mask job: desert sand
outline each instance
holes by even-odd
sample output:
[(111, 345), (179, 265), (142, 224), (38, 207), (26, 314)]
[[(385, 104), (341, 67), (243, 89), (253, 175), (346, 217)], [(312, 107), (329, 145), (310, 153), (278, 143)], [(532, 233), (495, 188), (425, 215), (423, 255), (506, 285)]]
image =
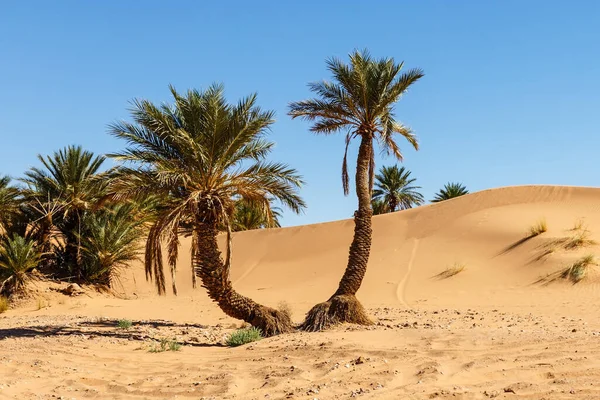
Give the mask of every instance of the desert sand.
[[(35, 299), (0, 316), (0, 398), (21, 399), (349, 399), (600, 399), (600, 275), (592, 267), (577, 285), (555, 274), (582, 256), (600, 253), (600, 246), (591, 241), (567, 250), (560, 244), (575, 234), (574, 226), (589, 231), (589, 240), (600, 240), (600, 189), (568, 187), (526, 186), (487, 190), (440, 203), (375, 217), (373, 244), (368, 271), (358, 295), (376, 322), (370, 327), (343, 325), (325, 332), (287, 334), (235, 348), (223, 347), (223, 339), (241, 323), (226, 317), (206, 296), (203, 288), (192, 289), (190, 279), (189, 241), (183, 238), (177, 277), (180, 295), (157, 296), (151, 283), (146, 283), (141, 263), (124, 272), (117, 296), (89, 291), (73, 297), (60, 294), (47, 284), (38, 284)], [(234, 237), (232, 279), (238, 291), (272, 307), (285, 300), (298, 323), (311, 306), (332, 294), (344, 270), (353, 227), (352, 219), (314, 225), (237, 233)], [(174, 338), (183, 345), (180, 351), (155, 353), (147, 351), (162, 338)], [(527, 230), (544, 217), (549, 231), (525, 241)], [(116, 320), (126, 318), (135, 322), (129, 330), (117, 329)], [(465, 267), (453, 277), (439, 275), (456, 264)]]

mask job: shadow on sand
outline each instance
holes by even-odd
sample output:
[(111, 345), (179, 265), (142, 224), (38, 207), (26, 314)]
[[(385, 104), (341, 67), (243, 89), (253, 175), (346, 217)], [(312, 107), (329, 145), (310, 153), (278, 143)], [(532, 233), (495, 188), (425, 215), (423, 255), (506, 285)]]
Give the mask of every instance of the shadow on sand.
[[(117, 329), (118, 320), (103, 320), (92, 322), (88, 321), (80, 322), (70, 325), (44, 325), (24, 327), (8, 328), (4, 328), (0, 329), (0, 341), (9, 338), (26, 338), (60, 336), (83, 335), (90, 337), (104, 337), (128, 340), (141, 341), (151, 341), (160, 342), (161, 338), (151, 336), (143, 332), (137, 331), (134, 327), (147, 327), (156, 328), (161, 327), (190, 328), (208, 328), (208, 326), (197, 324), (178, 324), (167, 321), (133, 321), (133, 329)], [(205, 343), (194, 341), (182, 340), (178, 340), (177, 343), (188, 346), (201, 347), (223, 347), (223, 344), (213, 343)]]

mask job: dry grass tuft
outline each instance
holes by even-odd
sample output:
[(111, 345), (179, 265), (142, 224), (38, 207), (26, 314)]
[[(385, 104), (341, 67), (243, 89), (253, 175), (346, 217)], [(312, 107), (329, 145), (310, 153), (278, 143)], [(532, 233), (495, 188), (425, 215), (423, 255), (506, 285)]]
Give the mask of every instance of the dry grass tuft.
[(38, 311), (45, 308), (49, 306), (49, 303), (45, 300), (41, 298), (38, 298), (37, 301), (37, 309)]
[(568, 250), (572, 250), (577, 249), (583, 247), (595, 245), (596, 243), (594, 240), (590, 239), (590, 231), (585, 228), (583, 228), (576, 231), (572, 236), (565, 239), (563, 244), (564, 249)]
[(291, 306), (288, 302), (284, 301), (281, 301), (278, 305), (277, 309), (283, 314), (290, 320), (292, 319), (292, 310)]
[(586, 277), (588, 269), (594, 266), (598, 266), (598, 262), (593, 254), (590, 254), (583, 257), (564, 270), (561, 274), (561, 278), (570, 280), (574, 283), (578, 283)]
[(585, 228), (585, 224), (583, 219), (578, 219), (574, 224), (573, 228), (569, 229), (572, 231), (577, 231), (584, 230)]
[(547, 285), (558, 280), (569, 280), (574, 284), (578, 283), (586, 277), (590, 268), (600, 265), (593, 254), (588, 254), (567, 267), (539, 279), (536, 283), (540, 283), (544, 285)]
[(9, 300), (5, 297), (4, 296), (0, 296), (0, 314), (1, 314), (5, 312), (9, 309)]
[(527, 232), (527, 237), (531, 238), (539, 235), (547, 231), (547, 223), (545, 218), (543, 218), (531, 226)]
[(454, 276), (465, 270), (466, 266), (465, 264), (459, 263), (455, 263), (453, 266), (448, 268), (437, 275), (435, 277), (439, 279), (446, 279)]

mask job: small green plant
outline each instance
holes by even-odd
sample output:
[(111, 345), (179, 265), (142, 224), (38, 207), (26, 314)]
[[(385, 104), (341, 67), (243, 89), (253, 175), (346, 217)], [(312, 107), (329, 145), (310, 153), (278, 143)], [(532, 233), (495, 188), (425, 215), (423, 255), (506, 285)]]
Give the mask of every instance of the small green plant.
[(564, 270), (561, 275), (562, 278), (571, 280), (573, 283), (577, 283), (584, 279), (587, 274), (588, 268), (599, 265), (594, 255), (590, 254), (583, 257)]
[(230, 334), (227, 339), (226, 344), (231, 347), (236, 347), (263, 339), (261, 330), (255, 327), (247, 328), (239, 329)]
[(9, 301), (6, 297), (2, 296), (0, 296), (0, 314), (1, 314), (7, 311), (9, 307)]
[(544, 217), (537, 222), (529, 228), (528, 232), (528, 236), (530, 237), (534, 237), (539, 235), (547, 231), (547, 223)]
[(175, 339), (162, 338), (158, 343), (150, 347), (149, 352), (154, 353), (158, 353), (168, 351), (178, 351), (181, 349), (181, 345), (174, 340)]
[(449, 267), (445, 270), (435, 276), (440, 279), (446, 279), (456, 275), (465, 270), (466, 266), (465, 264), (459, 263), (455, 263), (453, 266)]
[(117, 328), (126, 330), (132, 327), (133, 324), (131, 320), (126, 319), (122, 319), (117, 321)]

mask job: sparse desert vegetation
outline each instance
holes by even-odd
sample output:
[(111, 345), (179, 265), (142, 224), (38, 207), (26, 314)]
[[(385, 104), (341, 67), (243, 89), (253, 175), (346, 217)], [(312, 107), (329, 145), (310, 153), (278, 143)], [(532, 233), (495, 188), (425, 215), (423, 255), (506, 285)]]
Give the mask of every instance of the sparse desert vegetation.
[(573, 231), (575, 232), (572, 235), (564, 239), (563, 244), (564, 249), (569, 250), (574, 250), (583, 247), (597, 245), (596, 241), (590, 238), (591, 232), (585, 226)]
[(0, 314), (4, 313), (5, 312), (9, 309), (9, 302), (8, 298), (4, 297), (5, 296), (0, 296)]
[(447, 268), (443, 271), (435, 276), (436, 278), (441, 279), (446, 279), (454, 276), (464, 271), (466, 267), (466, 264), (456, 262), (451, 266)]
[(181, 350), (181, 346), (175, 339), (161, 338), (158, 343), (152, 344), (148, 350), (151, 353), (159, 353), (169, 351), (173, 352)]
[(121, 319), (117, 321), (117, 328), (121, 329), (126, 330), (132, 327), (133, 323), (131, 320), (125, 319)]
[(599, 266), (596, 257), (592, 254), (588, 254), (575, 262), (564, 270), (561, 274), (562, 278), (571, 280), (573, 283), (577, 283), (583, 280), (586, 276), (590, 267)]
[(543, 218), (539, 220), (528, 229), (527, 234), (530, 237), (534, 237), (546, 232), (547, 232), (548, 228), (546, 219), (544, 218)]
[(239, 329), (231, 333), (228, 337), (226, 341), (227, 346), (235, 347), (261, 340), (263, 338), (262, 334), (260, 330), (254, 327), (248, 327)]

